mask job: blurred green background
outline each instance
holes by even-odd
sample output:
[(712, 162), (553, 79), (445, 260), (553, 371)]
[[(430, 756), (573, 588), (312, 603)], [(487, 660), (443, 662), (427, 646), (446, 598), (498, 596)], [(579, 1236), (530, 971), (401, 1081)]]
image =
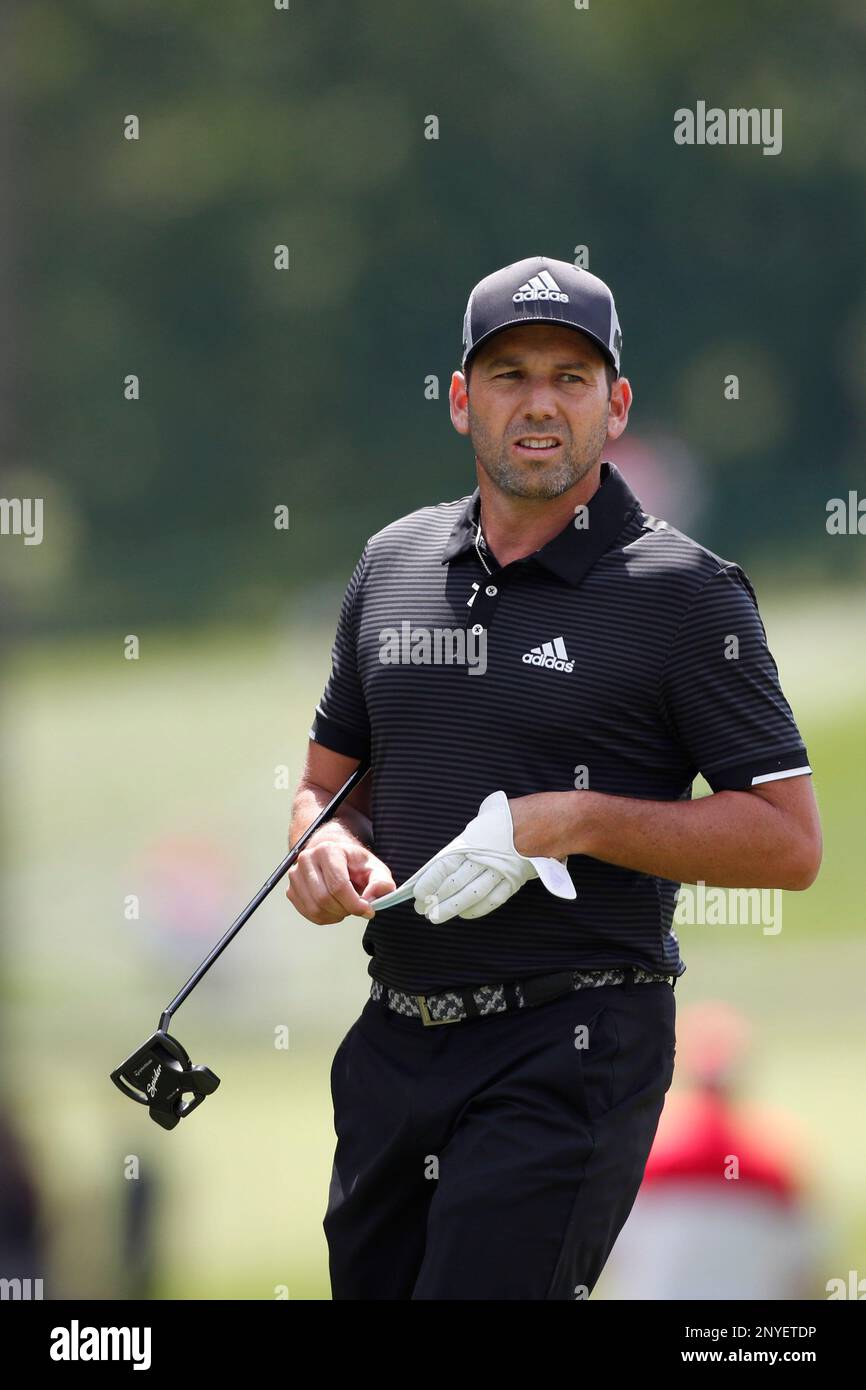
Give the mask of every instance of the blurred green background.
[[(773, 652), (809, 749), (825, 829), (825, 867), (812, 891), (785, 895), (783, 933), (765, 937), (755, 928), (683, 928), (678, 1004), (711, 996), (739, 1003), (759, 1029), (750, 1096), (787, 1109), (806, 1127), (830, 1247), (824, 1279), (866, 1269), (863, 970), (864, 538), (826, 533), (826, 502), (862, 485), (866, 418), (859, 378), (865, 340), (862, 78), (866, 29), (854, 0), (795, 10), (781, 3), (659, 4), (504, 0), (405, 8), (394, 2), (255, 4), (28, 0), (4, 9), (0, 242), (2, 495), (45, 498), (43, 544), (2, 535), (4, 916), (2, 1100), (38, 1192), (46, 1296), (121, 1297), (146, 1287), (157, 1297), (328, 1298), (323, 1218), (333, 1145), (328, 1077), (330, 1058), (367, 996), (360, 921), (314, 928), (275, 893), (182, 1011), (179, 1035), (224, 1085), (191, 1122), (168, 1136), (113, 1091), (107, 1073), (155, 1027), (159, 1012), (279, 858), (343, 588), (368, 535), (413, 508), (471, 491), (475, 465), (448, 422), (447, 398), (468, 290), (487, 271), (530, 253), (572, 259), (579, 245), (616, 295), (635, 407), (617, 462), (647, 506), (746, 568), (756, 585)], [(696, 104), (783, 108), (784, 150), (674, 145), (673, 111)], [(123, 1180), (125, 1156), (137, 1155), (150, 1185)], [(740, 375), (740, 400), (723, 399), (726, 373)], [(141, 399), (123, 399), (126, 374), (140, 376)], [(274, 270), (275, 245), (289, 246), (290, 269)], [(122, 657), (128, 633), (141, 640), (139, 661)], [(140, 117), (140, 139), (122, 138), (128, 115)], [(127, 895), (140, 896), (139, 920), (124, 917)], [(278, 505), (290, 508), (289, 530), (273, 528)], [(439, 140), (423, 138), (428, 116), (439, 117)], [(273, 1047), (278, 1026), (289, 1027), (289, 1050)]]

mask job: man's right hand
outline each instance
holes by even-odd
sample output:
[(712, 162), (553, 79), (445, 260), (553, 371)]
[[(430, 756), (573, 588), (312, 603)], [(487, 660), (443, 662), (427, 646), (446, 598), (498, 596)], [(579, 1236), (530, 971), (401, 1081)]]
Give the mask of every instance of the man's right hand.
[(369, 901), (395, 890), (396, 885), (388, 868), (365, 844), (337, 823), (331, 822), (316, 833), (288, 871), (286, 896), (299, 913), (311, 922), (321, 925), (335, 924), (352, 915), (371, 918), (375, 915)]

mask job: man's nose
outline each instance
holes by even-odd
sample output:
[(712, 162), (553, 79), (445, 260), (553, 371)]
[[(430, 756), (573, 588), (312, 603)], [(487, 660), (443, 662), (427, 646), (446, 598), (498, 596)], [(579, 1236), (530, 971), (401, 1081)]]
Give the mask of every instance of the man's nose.
[(557, 414), (558, 409), (555, 393), (549, 382), (543, 382), (527, 383), (524, 399), (522, 403), (523, 412), (527, 419), (534, 418), (541, 418), (550, 419)]

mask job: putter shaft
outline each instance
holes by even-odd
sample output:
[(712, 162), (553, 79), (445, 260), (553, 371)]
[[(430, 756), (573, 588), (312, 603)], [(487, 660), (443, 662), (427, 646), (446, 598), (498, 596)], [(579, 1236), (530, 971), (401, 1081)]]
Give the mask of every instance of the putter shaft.
[(345, 799), (360, 782), (370, 769), (370, 759), (365, 758), (302, 834), (281, 862), (206, 957), (161, 1015), (159, 1026), (159, 1031), (167, 1033), (172, 1016), (207, 972), (219, 956), (293, 864), (313, 834), (332, 817)]

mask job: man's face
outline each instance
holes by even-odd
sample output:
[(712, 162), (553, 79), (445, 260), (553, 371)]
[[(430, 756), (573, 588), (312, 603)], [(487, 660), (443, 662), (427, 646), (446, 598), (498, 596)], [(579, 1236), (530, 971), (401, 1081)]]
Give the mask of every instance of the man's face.
[(479, 464), (502, 491), (517, 497), (547, 499), (561, 495), (584, 477), (599, 461), (608, 438), (616, 438), (625, 427), (631, 395), (627, 380), (616, 379), (609, 398), (603, 354), (590, 339), (573, 329), (547, 324), (523, 324), (499, 332), (478, 351), (471, 365), (468, 390), (461, 372), (455, 372), (450, 393), (452, 423), (459, 432), (470, 436)]

